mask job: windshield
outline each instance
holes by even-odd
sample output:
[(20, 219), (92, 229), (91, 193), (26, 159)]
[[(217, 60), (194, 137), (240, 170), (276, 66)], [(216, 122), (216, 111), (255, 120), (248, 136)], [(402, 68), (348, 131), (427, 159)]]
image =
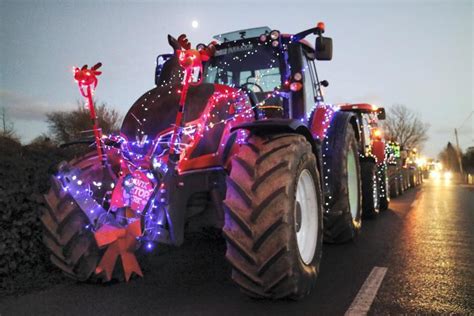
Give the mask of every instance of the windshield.
[(207, 64), (204, 71), (204, 82), (222, 84), (237, 88), (246, 87), (255, 93), (259, 101), (263, 101), (268, 92), (272, 92), (281, 85), (280, 60), (280, 53), (269, 45), (258, 43), (245, 42), (240, 45), (219, 49)]

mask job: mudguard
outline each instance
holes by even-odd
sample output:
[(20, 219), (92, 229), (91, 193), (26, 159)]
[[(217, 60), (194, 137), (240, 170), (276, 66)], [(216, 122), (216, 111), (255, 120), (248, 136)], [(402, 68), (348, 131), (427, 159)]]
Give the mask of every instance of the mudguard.
[(243, 129), (248, 130), (252, 133), (256, 134), (265, 135), (283, 133), (295, 133), (303, 135), (308, 141), (311, 145), (314, 153), (318, 156), (319, 146), (320, 148), (320, 142), (314, 139), (310, 131), (306, 125), (299, 120), (293, 119), (267, 119), (265, 120), (255, 121), (242, 124), (236, 126), (231, 129), (232, 132), (239, 129)]
[[(305, 124), (299, 120), (293, 119), (265, 119), (267, 120), (255, 121), (241, 124), (236, 126), (231, 129), (231, 132), (241, 129), (245, 129), (252, 133), (259, 135), (264, 135), (284, 133), (294, 133), (302, 135), (306, 138), (311, 145), (313, 152), (316, 157), (317, 167), (320, 172), (322, 172), (321, 165), (322, 167), (321, 141), (318, 139), (314, 139), (311, 132)], [(322, 177), (320, 181), (322, 184)]]

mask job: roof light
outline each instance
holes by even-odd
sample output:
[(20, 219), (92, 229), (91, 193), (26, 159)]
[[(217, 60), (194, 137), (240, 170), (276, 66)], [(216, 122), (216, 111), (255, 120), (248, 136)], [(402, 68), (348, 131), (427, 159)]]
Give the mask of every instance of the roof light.
[(273, 30), (270, 34), (270, 38), (273, 40), (275, 40), (279, 38), (280, 36), (280, 32), (276, 30)]
[(325, 30), (325, 26), (324, 22), (318, 22), (317, 24), (317, 28), (319, 28), (323, 33)]
[(267, 38), (266, 34), (261, 34), (259, 38), (259, 39), (261, 42), (265, 42), (267, 39)]
[(202, 50), (206, 48), (206, 45), (202, 43), (201, 43), (197, 45), (196, 48), (198, 51)]

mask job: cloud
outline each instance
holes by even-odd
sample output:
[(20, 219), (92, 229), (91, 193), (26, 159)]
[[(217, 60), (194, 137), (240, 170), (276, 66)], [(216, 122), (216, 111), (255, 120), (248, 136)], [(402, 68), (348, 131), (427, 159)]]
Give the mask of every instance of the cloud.
[(44, 120), (47, 113), (54, 111), (58, 111), (73, 107), (73, 104), (54, 104), (22, 94), (6, 90), (0, 90), (0, 107), (5, 107), (10, 120)]

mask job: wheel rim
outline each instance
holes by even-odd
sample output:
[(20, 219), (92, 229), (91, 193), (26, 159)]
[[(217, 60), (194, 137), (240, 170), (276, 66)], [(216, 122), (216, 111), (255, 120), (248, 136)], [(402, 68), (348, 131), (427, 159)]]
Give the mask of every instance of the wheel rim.
[(359, 204), (358, 206), (359, 201), (358, 196), (359, 192), (358, 187), (358, 179), (355, 156), (352, 148), (348, 153), (347, 160), (348, 185), (348, 189), (349, 205), (351, 214), (353, 219), (357, 219)]
[(313, 177), (311, 173), (305, 168), (300, 175), (297, 183), (295, 207), (295, 227), (297, 243), (300, 256), (303, 262), (308, 265), (313, 261), (319, 232), (318, 221), (319, 223), (318, 212), (319, 197), (317, 195)]

